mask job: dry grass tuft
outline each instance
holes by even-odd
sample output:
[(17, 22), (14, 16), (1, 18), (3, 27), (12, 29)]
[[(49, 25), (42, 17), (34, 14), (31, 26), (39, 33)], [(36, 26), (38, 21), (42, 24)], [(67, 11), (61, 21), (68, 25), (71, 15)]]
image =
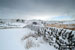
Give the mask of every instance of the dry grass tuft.
[(23, 38), (21, 40), (25, 42), (25, 49), (28, 49), (32, 47), (39, 47), (39, 43), (35, 42), (34, 40), (38, 38), (39, 36), (36, 34), (29, 33), (29, 34), (23, 36)]
[(33, 47), (34, 44), (32, 40), (31, 39), (27, 39), (26, 43), (25, 48), (28, 49), (32, 47)]
[(30, 33), (26, 35), (24, 35), (24, 37), (20, 40), (24, 40), (30, 37), (38, 38), (38, 36), (39, 35)]
[[(50, 27), (62, 28), (66, 29), (75, 30), (75, 24), (61, 24), (57, 23), (59, 24), (50, 24), (44, 25)], [(69, 28), (72, 27), (74, 28)]]

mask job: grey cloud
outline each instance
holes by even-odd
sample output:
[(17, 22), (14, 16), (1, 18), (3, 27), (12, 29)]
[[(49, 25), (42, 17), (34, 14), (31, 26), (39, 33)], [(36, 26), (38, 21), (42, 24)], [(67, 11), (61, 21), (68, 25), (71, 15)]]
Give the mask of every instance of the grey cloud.
[[(53, 14), (53, 13), (55, 14), (55, 13), (58, 13), (59, 15), (62, 14), (63, 16), (64, 14), (69, 14), (67, 12), (69, 11), (69, 12), (72, 12), (72, 13), (70, 13), (71, 14), (71, 17), (75, 11), (73, 12), (73, 10), (75, 10), (74, 8), (75, 8), (74, 4), (75, 5), (75, 0), (0, 0), (0, 16), (2, 18), (4, 17), (5, 18), (5, 17), (10, 17), (11, 19), (13, 17), (15, 18), (15, 17), (20, 17), (21, 16), (22, 17), (22, 16), (28, 16), (31, 15), (32, 16), (33, 15), (37, 16), (37, 15), (44, 15), (44, 14), (47, 14), (47, 15)], [(11, 16), (11, 17), (10, 16)]]

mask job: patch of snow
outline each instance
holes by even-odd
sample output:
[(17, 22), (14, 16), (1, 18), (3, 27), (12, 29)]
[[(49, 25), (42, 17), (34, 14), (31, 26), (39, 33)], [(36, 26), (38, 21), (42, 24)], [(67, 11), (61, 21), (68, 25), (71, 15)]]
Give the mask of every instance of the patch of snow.
[(25, 50), (25, 49), (21, 44), (21, 38), (27, 33), (31, 31), (28, 29), (2, 29), (4, 30), (0, 30), (0, 50)]

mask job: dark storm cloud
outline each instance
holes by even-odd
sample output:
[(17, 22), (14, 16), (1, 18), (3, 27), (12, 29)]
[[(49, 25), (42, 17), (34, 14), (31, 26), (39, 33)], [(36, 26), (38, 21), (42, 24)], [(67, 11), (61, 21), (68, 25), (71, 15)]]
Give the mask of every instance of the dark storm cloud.
[(70, 16), (74, 16), (75, 10), (75, 5), (74, 7), (75, 3), (75, 0), (0, 0), (0, 18), (8, 18), (6, 17), (11, 18), (19, 18), (28, 17), (29, 16), (31, 18), (30, 16), (35, 16), (39, 15), (37, 16), (48, 15), (49, 16), (53, 14), (56, 16), (55, 14), (62, 15), (69, 15), (70, 13)]

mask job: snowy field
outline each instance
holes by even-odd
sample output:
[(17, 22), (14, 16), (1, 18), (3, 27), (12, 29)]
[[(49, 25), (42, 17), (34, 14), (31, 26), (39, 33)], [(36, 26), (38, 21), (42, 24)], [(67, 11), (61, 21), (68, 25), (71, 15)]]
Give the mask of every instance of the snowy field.
[(27, 31), (27, 29), (4, 29), (2, 30), (0, 30), (0, 50), (25, 50), (23, 46), (21, 44), (21, 37), (25, 34), (25, 30)]
[[(29, 29), (25, 28), (24, 29), (20, 28), (22, 29), (0, 29), (0, 50), (26, 50), (28, 49), (25, 49), (23, 42), (22, 43), (21, 38), (25, 35), (30, 32), (34, 32)], [(51, 49), (56, 50), (56, 49), (48, 44), (44, 43), (45, 44), (40, 44), (40, 46), (38, 47), (33, 47), (28, 50), (49, 50)]]

